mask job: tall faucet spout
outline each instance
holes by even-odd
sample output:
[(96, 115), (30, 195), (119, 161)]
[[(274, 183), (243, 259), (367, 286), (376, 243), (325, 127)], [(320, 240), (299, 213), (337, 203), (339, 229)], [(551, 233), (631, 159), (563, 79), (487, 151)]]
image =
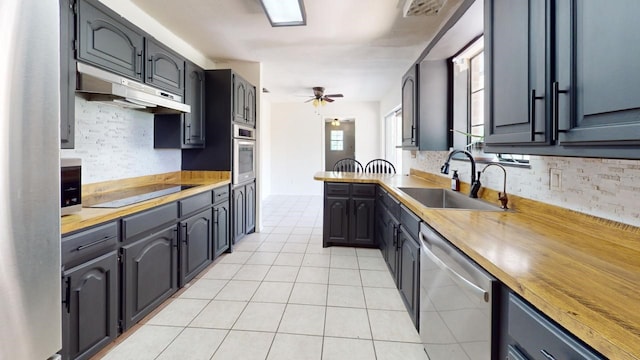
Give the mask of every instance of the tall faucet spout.
[(496, 166), (502, 169), (504, 175), (503, 180), (503, 191), (502, 193), (498, 192), (498, 199), (501, 203), (501, 208), (507, 210), (508, 208), (508, 199), (506, 191), (506, 183), (507, 173), (505, 167), (497, 163), (489, 163), (483, 168), (482, 173), (489, 167), (492, 166)]
[(463, 150), (454, 150), (450, 152), (446, 161), (441, 167), (441, 174), (449, 174), (449, 163), (454, 155), (458, 153), (462, 153), (469, 158), (471, 165), (471, 188), (469, 196), (473, 198), (477, 198), (477, 193), (480, 187), (479, 177), (479, 171), (478, 173), (478, 177), (476, 180), (476, 164), (475, 160), (470, 152)]

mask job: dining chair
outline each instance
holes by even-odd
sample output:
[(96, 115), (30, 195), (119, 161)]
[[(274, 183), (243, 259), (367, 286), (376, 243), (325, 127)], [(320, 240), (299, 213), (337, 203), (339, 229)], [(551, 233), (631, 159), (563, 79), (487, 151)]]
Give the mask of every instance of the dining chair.
[(392, 163), (384, 159), (375, 159), (368, 162), (365, 167), (364, 170), (365, 173), (371, 173), (392, 174), (396, 174), (396, 169)]
[(352, 158), (346, 158), (339, 160), (334, 164), (333, 171), (344, 172), (350, 172), (363, 173), (363, 167), (361, 163), (356, 160)]

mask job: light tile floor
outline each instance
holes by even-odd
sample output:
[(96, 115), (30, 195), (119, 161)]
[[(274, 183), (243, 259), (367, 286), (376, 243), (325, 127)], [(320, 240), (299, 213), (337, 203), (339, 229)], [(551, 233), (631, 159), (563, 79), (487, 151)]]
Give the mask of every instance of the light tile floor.
[(274, 196), (262, 203), (263, 231), (247, 236), (236, 244), (233, 253), (225, 255), (184, 289), (168, 300), (163, 308), (105, 354), (103, 359), (159, 359), (316, 360), (396, 360), (427, 360), (417, 332), (413, 326), (379, 250), (338, 247), (322, 248), (322, 198), (309, 196)]

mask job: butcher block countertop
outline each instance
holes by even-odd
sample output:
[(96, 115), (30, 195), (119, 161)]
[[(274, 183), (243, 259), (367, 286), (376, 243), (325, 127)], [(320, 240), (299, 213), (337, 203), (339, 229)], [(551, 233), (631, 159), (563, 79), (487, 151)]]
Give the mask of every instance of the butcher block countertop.
[[(438, 232), (510, 288), (583, 341), (610, 359), (640, 359), (640, 228), (595, 217), (558, 207), (510, 195), (509, 211), (477, 211), (453, 209), (429, 209), (400, 191), (397, 187), (448, 187), (449, 179), (413, 170), (411, 176), (318, 172), (313, 178), (327, 182), (374, 183), (381, 185)], [(483, 188), (478, 196), (498, 206), (497, 192)], [(461, 191), (468, 194), (468, 184), (463, 184)]]
[[(61, 234), (63, 235), (145, 210), (164, 204), (172, 202), (225, 185), (230, 184), (230, 173), (223, 171), (178, 171), (169, 173), (89, 184), (83, 184), (82, 191), (82, 201), (83, 207), (80, 212), (61, 217)], [(87, 206), (137, 195), (167, 187), (168, 185), (177, 186), (190, 185), (194, 186), (186, 190), (117, 208), (91, 208)]]

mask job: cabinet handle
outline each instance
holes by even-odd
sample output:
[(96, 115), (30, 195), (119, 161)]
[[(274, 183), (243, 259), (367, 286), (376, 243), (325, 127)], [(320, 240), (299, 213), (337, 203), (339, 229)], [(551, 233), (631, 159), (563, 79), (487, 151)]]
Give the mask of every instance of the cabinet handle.
[(530, 105), (530, 124), (531, 142), (535, 141), (535, 135), (542, 134), (544, 134), (544, 132), (536, 132), (535, 129), (536, 118), (535, 103), (536, 100), (543, 100), (545, 96), (536, 96), (536, 90), (532, 88), (531, 92)]
[(416, 140), (415, 142), (415, 126), (412, 125), (411, 128), (411, 143), (414, 144), (415, 144)]
[(397, 250), (397, 227), (394, 223), (393, 228), (393, 235), (392, 237), (393, 241), (393, 245)]
[(182, 224), (182, 228), (184, 229), (184, 238), (183, 242), (188, 246), (189, 241), (189, 237), (187, 229), (187, 224)]
[(191, 131), (191, 124), (187, 124), (186, 126), (187, 130), (186, 142), (189, 143), (190, 143), (192, 138)]
[(78, 247), (77, 247), (76, 251), (80, 251), (94, 246), (108, 241), (117, 238), (117, 236), (108, 236), (101, 239), (88, 244), (82, 245)]
[(556, 360), (556, 358), (545, 350), (543, 349), (539, 351), (541, 352), (541, 353), (546, 359), (551, 360)]
[(357, 208), (356, 201), (357, 200), (353, 199), (353, 213), (355, 216), (357, 212)]
[(137, 69), (136, 74), (138, 75), (142, 75), (142, 51), (141, 51), (137, 53), (137, 57), (136, 64)]
[(214, 222), (217, 226), (219, 223), (219, 209), (215, 208), (214, 211)]
[(564, 94), (568, 93), (568, 90), (559, 90), (559, 82), (555, 81), (552, 85), (552, 116), (553, 136), (553, 140), (556, 141), (558, 140), (558, 135), (561, 131), (563, 133), (569, 131), (565, 129), (559, 129), (559, 94)]
[(151, 80), (153, 79), (153, 67), (154, 69), (153, 62), (153, 58), (149, 58), (148, 61), (149, 64), (148, 79)]

